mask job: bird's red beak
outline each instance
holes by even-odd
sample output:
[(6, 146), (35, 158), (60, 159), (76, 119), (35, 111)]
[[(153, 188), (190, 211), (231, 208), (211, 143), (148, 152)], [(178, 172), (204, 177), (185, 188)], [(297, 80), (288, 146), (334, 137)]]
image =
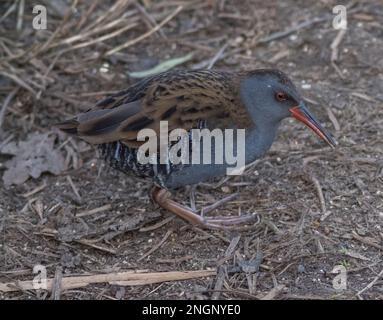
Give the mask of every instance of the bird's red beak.
[(302, 102), (299, 106), (294, 107), (290, 109), (290, 111), (293, 117), (302, 122), (308, 127), (311, 129), (321, 138), (328, 144), (333, 148), (334, 148), (337, 144), (335, 140), (321, 125), (308, 110)]

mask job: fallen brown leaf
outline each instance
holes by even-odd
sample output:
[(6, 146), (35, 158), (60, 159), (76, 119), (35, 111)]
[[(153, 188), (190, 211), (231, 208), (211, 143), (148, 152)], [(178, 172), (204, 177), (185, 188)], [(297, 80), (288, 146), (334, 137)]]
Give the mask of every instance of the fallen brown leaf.
[(65, 170), (64, 157), (59, 151), (54, 149), (54, 144), (55, 136), (51, 134), (47, 133), (42, 134), (38, 133), (34, 133), (28, 136), (27, 140), (18, 142), (10, 142), (1, 148), (0, 153), (5, 154), (13, 155), (13, 158), (5, 163), (6, 170), (3, 175), (3, 181), (6, 188), (12, 185), (12, 184), (17, 185), (24, 183), (29, 177), (35, 178), (39, 178), (43, 172), (49, 172), (55, 175), (59, 174)]

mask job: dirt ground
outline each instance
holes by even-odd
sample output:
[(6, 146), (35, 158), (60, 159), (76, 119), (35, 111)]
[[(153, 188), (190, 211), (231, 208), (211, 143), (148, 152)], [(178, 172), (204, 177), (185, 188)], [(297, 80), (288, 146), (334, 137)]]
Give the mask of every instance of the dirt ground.
[[(0, 283), (16, 282), (12, 292), (0, 292), (0, 299), (270, 299), (383, 299), (383, 284), (383, 4), (377, 0), (343, 3), (348, 6), (348, 26), (345, 32), (333, 28), (333, 8), (339, 1), (322, 0), (172, 1), (88, 1), (1, 1), (0, 7), (0, 176), (4, 176), (0, 186)], [(182, 57), (192, 52), (194, 56), (178, 68), (206, 68), (213, 63), (215, 68), (242, 70), (265, 67), (279, 68), (289, 74), (308, 101), (309, 107), (338, 140), (339, 145), (334, 151), (327, 147), (308, 130), (294, 120), (285, 120), (271, 149), (266, 156), (248, 169), (244, 175), (197, 186), (195, 195), (197, 210), (237, 191), (239, 196), (210, 214), (231, 215), (256, 212), (260, 218), (259, 223), (241, 232), (201, 230), (155, 207), (149, 199), (150, 182), (116, 172), (99, 160), (94, 147), (58, 132), (52, 125), (90, 107), (93, 103), (107, 94), (124, 88), (138, 80), (128, 76), (131, 72), (147, 70), (166, 60)], [(69, 276), (112, 274), (130, 270), (150, 273), (209, 270), (211, 275), (188, 280), (164, 281), (148, 284), (124, 285), (104, 282), (66, 289), (59, 286)], [(39, 264), (45, 266), (48, 278), (55, 278), (53, 293), (24, 289), (17, 281), (33, 280), (33, 267)], [(46, 5), (48, 11), (47, 30), (32, 29), (33, 2)], [(344, 290), (333, 288), (337, 275), (333, 268), (346, 270), (347, 281)], [(183, 189), (174, 194), (175, 198), (186, 205), (190, 205), (190, 189)], [(46, 149), (41, 148), (40, 141), (46, 142)], [(24, 168), (27, 176), (19, 177)]]

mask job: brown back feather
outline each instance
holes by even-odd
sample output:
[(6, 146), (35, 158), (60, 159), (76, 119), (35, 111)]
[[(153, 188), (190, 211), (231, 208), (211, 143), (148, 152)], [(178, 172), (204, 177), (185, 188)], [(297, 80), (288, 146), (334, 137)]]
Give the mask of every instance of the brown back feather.
[(198, 71), (174, 71), (160, 74), (141, 81), (127, 89), (104, 99), (97, 103), (93, 109), (85, 113), (79, 115), (74, 119), (59, 124), (60, 128), (67, 132), (76, 134), (90, 143), (99, 144), (120, 140), (131, 147), (137, 147), (143, 142), (137, 142), (136, 138), (139, 130), (146, 128), (153, 129), (159, 136), (159, 127), (160, 121), (168, 121), (169, 131), (176, 128), (191, 129), (197, 126), (199, 121), (221, 119), (225, 125), (232, 122), (239, 127), (247, 127), (251, 125), (246, 109), (240, 106), (241, 102), (238, 96), (239, 80), (234, 74), (209, 70), (202, 70)]

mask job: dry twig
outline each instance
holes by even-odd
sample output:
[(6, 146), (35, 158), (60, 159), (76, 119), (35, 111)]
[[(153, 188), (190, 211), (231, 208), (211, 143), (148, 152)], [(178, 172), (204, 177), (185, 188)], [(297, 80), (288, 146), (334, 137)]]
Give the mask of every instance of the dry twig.
[(357, 293), (358, 297), (359, 296), (366, 291), (374, 286), (379, 279), (383, 276), (383, 268), (380, 273), (364, 288)]
[[(103, 283), (107, 283), (125, 286), (131, 286), (151, 284), (172, 281), (178, 281), (211, 276), (216, 274), (215, 270), (181, 271), (157, 272), (150, 273), (139, 270), (137, 271), (115, 272), (111, 273), (92, 275), (65, 277), (61, 279), (61, 291), (72, 289), (85, 287), (90, 284)], [(33, 281), (26, 280), (28, 281), (20, 281), (4, 283), (0, 283), (0, 291), (5, 292), (10, 292), (24, 290), (34, 290), (34, 285)], [(47, 280), (47, 286), (46, 290), (52, 291), (54, 279), (51, 278)]]
[(138, 262), (142, 260), (154, 252), (161, 247), (172, 233), (173, 232), (172, 230), (168, 230), (163, 238), (157, 245), (152, 248), (137, 260)]
[(107, 51), (105, 55), (108, 56), (127, 48), (141, 41), (150, 36), (161, 28), (167, 23), (175, 17), (183, 8), (183, 6), (178, 6), (176, 10), (175, 10), (167, 17), (157, 25), (151, 30), (138, 37), (112, 49), (108, 51)]
[(4, 120), (4, 119), (7, 108), (12, 100), (15, 96), (17, 93), (19, 89), (17, 86), (15, 89), (8, 94), (3, 103), (3, 105), (1, 109), (0, 110), (0, 131)]

